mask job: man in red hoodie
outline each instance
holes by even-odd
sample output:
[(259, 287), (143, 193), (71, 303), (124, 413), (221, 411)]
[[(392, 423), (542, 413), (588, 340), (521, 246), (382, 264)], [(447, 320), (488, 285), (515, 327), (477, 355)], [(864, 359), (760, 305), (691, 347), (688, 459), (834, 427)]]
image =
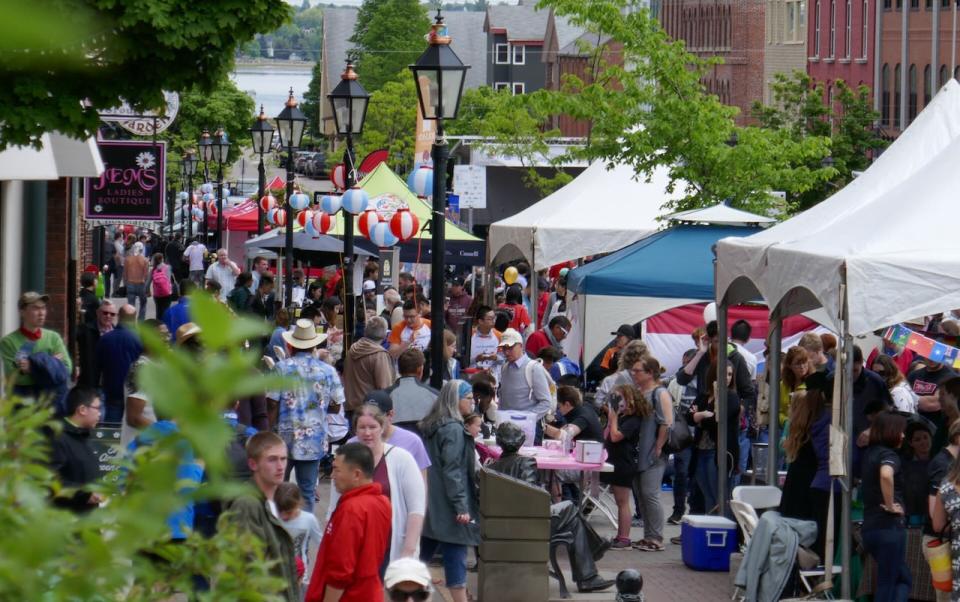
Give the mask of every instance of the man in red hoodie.
[(315, 563), (315, 567), (306, 596), (306, 602), (370, 602), (383, 599), (383, 587), (379, 572), (389, 543), (392, 515), (390, 502), (382, 493), (381, 486), (373, 482), (374, 466), (372, 451), (361, 443), (348, 443), (338, 448), (333, 464), (332, 480), (341, 497), (324, 533)]

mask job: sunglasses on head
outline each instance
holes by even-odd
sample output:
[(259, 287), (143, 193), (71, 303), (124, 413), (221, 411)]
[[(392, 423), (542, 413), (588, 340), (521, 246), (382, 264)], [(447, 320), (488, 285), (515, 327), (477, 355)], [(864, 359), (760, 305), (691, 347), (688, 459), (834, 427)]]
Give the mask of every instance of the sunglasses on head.
[(417, 602), (422, 602), (428, 599), (430, 592), (424, 589), (419, 589), (412, 592), (395, 591), (391, 591), (389, 597), (392, 602), (406, 602), (409, 600), (413, 600)]

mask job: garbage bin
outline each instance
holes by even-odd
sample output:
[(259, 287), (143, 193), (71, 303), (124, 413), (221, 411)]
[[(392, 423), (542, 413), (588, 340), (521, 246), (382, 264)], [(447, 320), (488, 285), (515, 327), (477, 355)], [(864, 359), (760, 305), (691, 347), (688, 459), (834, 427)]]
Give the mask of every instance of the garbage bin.
[(549, 555), (550, 521), (550, 496), (545, 490), (483, 467), (480, 474), (480, 516), (481, 540), (478, 562), (478, 598), (480, 602), (524, 602), (548, 600), (549, 588), (547, 566)]

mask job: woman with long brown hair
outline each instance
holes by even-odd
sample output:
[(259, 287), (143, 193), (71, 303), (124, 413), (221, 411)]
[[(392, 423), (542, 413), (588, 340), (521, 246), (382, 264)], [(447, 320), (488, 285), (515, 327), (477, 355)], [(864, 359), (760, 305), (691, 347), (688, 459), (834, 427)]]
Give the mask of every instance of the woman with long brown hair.
[(608, 417), (607, 428), (605, 434), (605, 444), (608, 454), (608, 460), (614, 467), (613, 473), (600, 474), (601, 482), (611, 485), (618, 510), (618, 531), (610, 548), (616, 550), (631, 550), (630, 530), (632, 514), (630, 504), (633, 482), (638, 467), (637, 446), (643, 419), (651, 416), (654, 412), (651, 404), (637, 388), (631, 385), (621, 385), (614, 388), (605, 405)]
[(889, 390), (895, 406), (898, 410), (911, 413), (917, 413), (919, 398), (913, 391), (897, 364), (891, 357), (884, 354), (878, 354), (870, 368), (883, 378)]
[(782, 360), (779, 408), (779, 419), (781, 428), (790, 415), (789, 411), (794, 399), (802, 395), (801, 391), (805, 389), (804, 380), (810, 373), (810, 365), (807, 353), (804, 349), (798, 346), (790, 347)]

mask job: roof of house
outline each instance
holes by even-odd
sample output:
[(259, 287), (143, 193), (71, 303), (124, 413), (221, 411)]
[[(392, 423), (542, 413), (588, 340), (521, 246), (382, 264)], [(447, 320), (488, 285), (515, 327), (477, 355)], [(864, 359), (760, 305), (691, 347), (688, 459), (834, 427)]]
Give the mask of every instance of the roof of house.
[(484, 31), (495, 29), (506, 31), (508, 41), (542, 41), (545, 37), (549, 15), (549, 11), (543, 10), (537, 10), (533, 5), (520, 4), (516, 5), (492, 5), (487, 8)]
[[(585, 42), (587, 48), (592, 49), (598, 47), (598, 37), (597, 33), (588, 31), (582, 31), (579, 35), (574, 38), (568, 43), (560, 47), (558, 54), (564, 56), (580, 56), (584, 54), (582, 47)], [(601, 34), (599, 38), (599, 45), (605, 44), (610, 41), (611, 36), (607, 34)]]
[(485, 13), (473, 11), (448, 11), (443, 13), (444, 20), (447, 25), (449, 34), (452, 38), (451, 47), (465, 65), (469, 65), (464, 85), (466, 89), (476, 88), (486, 85), (487, 70), (486, 45), (486, 35), (484, 31)]

